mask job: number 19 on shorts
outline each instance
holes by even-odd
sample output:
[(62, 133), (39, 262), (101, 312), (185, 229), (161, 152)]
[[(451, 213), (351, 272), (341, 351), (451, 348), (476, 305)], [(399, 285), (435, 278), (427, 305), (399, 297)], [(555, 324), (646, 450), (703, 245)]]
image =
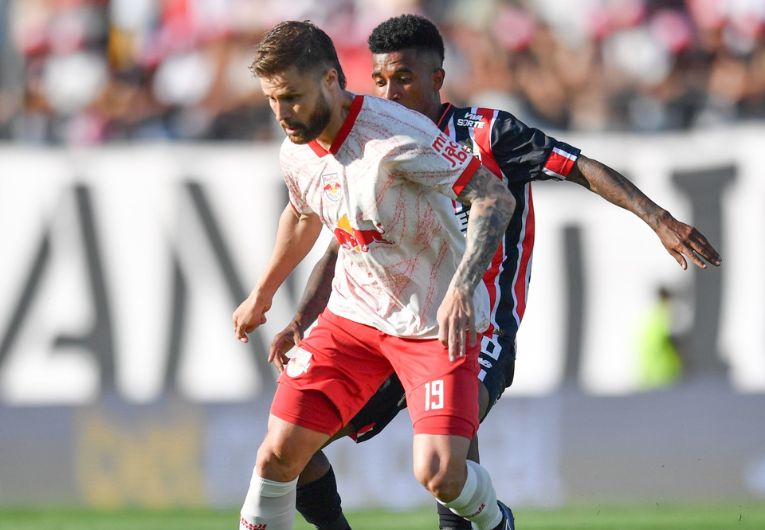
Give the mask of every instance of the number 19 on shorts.
[(441, 409), (444, 407), (444, 384), (443, 380), (434, 380), (429, 382), (425, 383), (425, 411)]

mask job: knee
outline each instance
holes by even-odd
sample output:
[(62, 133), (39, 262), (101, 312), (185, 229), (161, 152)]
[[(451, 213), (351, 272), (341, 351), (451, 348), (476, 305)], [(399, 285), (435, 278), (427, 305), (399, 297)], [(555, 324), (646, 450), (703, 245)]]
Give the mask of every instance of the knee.
[(448, 502), (458, 497), (465, 483), (467, 470), (464, 459), (450, 458), (439, 458), (435, 456), (415, 463), (414, 471), (416, 479), (436, 498), (444, 502)]
[(293, 480), (298, 476), (304, 467), (306, 458), (304, 458), (298, 448), (294, 447), (285, 439), (270, 439), (267, 437), (258, 449), (255, 471), (259, 476), (273, 481), (286, 482)]

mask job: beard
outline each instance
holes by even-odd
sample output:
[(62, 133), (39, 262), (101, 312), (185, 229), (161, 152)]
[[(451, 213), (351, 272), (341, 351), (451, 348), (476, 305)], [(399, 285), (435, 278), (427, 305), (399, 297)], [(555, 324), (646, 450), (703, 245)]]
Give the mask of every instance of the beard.
[(287, 134), (290, 140), (296, 144), (304, 144), (316, 139), (327, 126), (331, 118), (331, 108), (326, 98), (320, 93), (317, 99), (316, 107), (310, 116), (307, 123), (302, 123), (298, 121), (285, 121), (281, 124), (284, 129), (289, 128), (295, 131)]

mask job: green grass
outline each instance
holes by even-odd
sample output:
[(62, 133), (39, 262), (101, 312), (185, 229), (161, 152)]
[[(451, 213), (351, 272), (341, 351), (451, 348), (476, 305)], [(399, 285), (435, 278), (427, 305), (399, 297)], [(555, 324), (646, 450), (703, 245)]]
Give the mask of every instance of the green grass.
[[(518, 530), (765, 530), (765, 503), (743, 503), (739, 504), (711, 505), (589, 506), (547, 510), (535, 509), (517, 509), (516, 520)], [(237, 511), (185, 510), (120, 510), (114, 511), (55, 508), (29, 509), (0, 509), (0, 530), (216, 530), (237, 528)], [(352, 512), (347, 515), (355, 530), (435, 530), (437, 525), (432, 508), (418, 511), (394, 513), (379, 511)], [(298, 517), (294, 530), (314, 530)]]

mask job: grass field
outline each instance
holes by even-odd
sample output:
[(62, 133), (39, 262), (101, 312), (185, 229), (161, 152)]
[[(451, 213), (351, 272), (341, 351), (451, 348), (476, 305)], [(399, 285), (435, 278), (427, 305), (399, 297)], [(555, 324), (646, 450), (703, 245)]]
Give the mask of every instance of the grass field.
[[(756, 504), (698, 505), (670, 505), (578, 507), (551, 510), (519, 509), (515, 519), (520, 530), (765, 530), (765, 503)], [(0, 530), (233, 530), (237, 528), (237, 510), (223, 511), (195, 510), (159, 511), (136, 510), (104, 511), (65, 509), (0, 509)], [(392, 513), (377, 511), (352, 512), (347, 515), (355, 530), (432, 530), (438, 527), (431, 509), (426, 509), (417, 512)], [(294, 530), (314, 530), (298, 518)]]

